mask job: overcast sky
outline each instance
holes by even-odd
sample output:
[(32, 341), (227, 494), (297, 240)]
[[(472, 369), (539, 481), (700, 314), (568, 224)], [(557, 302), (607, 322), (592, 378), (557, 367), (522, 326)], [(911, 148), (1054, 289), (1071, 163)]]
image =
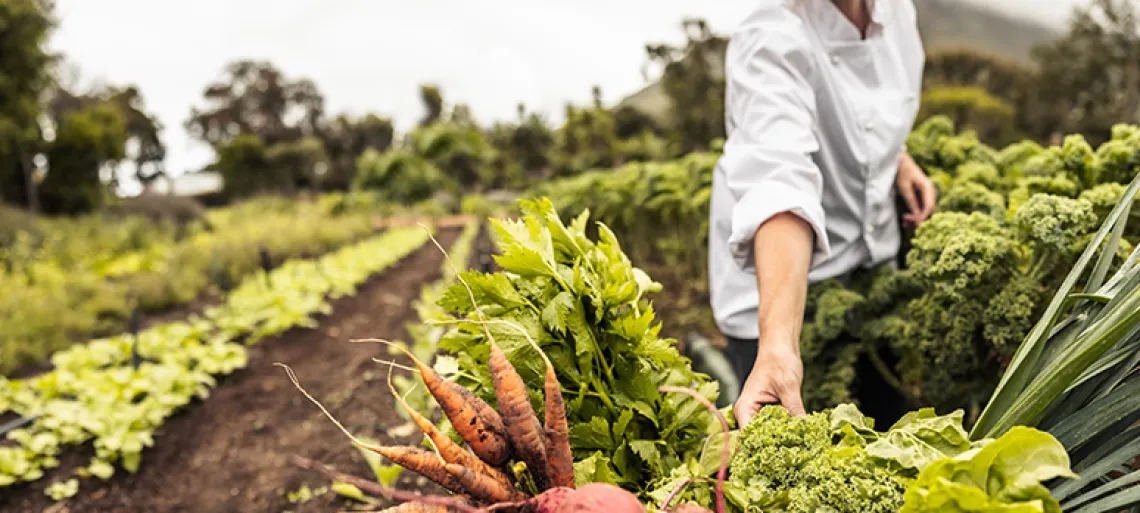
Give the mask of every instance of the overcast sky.
[[(166, 0), (56, 0), (61, 23), (52, 45), (80, 67), (84, 79), (140, 85), (150, 110), (167, 126), (163, 135), (168, 147), (168, 170), (175, 174), (204, 165), (213, 157), (209, 150), (189, 140), (182, 127), (192, 105), (199, 103), (204, 85), (218, 76), (225, 62), (246, 57), (270, 60), (288, 76), (312, 78), (325, 95), (328, 112), (375, 113), (394, 118), (398, 129), (407, 129), (422, 115), (417, 86), (424, 81), (440, 84), (446, 102), (467, 102), (480, 122), (513, 117), (518, 101), (558, 121), (565, 101), (583, 103), (589, 100), (591, 85), (601, 85), (606, 102), (615, 101), (645, 85), (640, 73), (646, 41), (680, 41), (679, 20), (688, 15), (705, 17), (717, 32), (729, 31), (750, 9), (756, 0), (199, 0), (193, 2)], [(1058, 26), (1064, 22), (1071, 5), (1085, 0), (988, 0), (995, 7)]]

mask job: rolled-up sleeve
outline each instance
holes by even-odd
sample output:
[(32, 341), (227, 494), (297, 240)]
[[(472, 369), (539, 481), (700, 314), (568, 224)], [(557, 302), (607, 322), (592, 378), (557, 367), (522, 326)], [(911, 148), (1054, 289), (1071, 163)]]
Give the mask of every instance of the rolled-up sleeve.
[(754, 271), (754, 236), (759, 227), (775, 214), (789, 212), (805, 220), (814, 231), (813, 262), (827, 258), (830, 252), (821, 200), (823, 192), (823, 177), (811, 156), (819, 148), (814, 126), (816, 104), (810, 78), (814, 64), (809, 42), (798, 19), (782, 9), (772, 9), (766, 18), (762, 12), (755, 15), (730, 38), (726, 56), (726, 111), (730, 117), (729, 130), (719, 166), (734, 202), (731, 211), (731, 232), (728, 242), (734, 259), (744, 271)]

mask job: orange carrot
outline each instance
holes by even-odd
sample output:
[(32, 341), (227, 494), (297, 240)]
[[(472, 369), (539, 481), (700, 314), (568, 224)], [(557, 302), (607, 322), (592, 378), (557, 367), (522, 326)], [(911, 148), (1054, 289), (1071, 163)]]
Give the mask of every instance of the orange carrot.
[(378, 513), (448, 513), (451, 511), (448, 508), (440, 505), (420, 503), (421, 502), (405, 502), (382, 510)]
[(532, 347), (543, 358), (546, 368), (544, 387), (545, 397), (545, 441), (546, 457), (551, 487), (575, 488), (572, 451), (569, 441), (569, 430), (565, 406), (556, 372), (550, 359), (524, 328), (513, 322), (501, 320), (485, 320), (482, 324), (503, 324), (521, 333)]
[(546, 453), (544, 431), (534, 411), (527, 393), (527, 386), (499, 346), (489, 337), (490, 356), (488, 364), (490, 369), (499, 409), (504, 419), (508, 436), (514, 452), (527, 466), (539, 490), (546, 490), (550, 484)]
[(575, 482), (573, 464), (573, 457), (569, 440), (569, 430), (565, 407), (560, 388), (560, 384), (551, 363), (547, 359), (547, 367), (545, 381), (545, 436), (546, 454), (551, 487), (560, 487), (575, 488)]
[(467, 492), (453, 475), (449, 473), (444, 466), (445, 464), (440, 455), (415, 447), (395, 447), (369, 444), (360, 440), (350, 432), (318, 401), (301, 386), (293, 370), (286, 365), (279, 363), (274, 364), (284, 368), (289, 378), (294, 385), (302, 394), (319, 408), (325, 416), (331, 420), (337, 428), (355, 444), (362, 448), (379, 454), (399, 465), (407, 469), (420, 474), (454, 493), (461, 494)]
[(452, 476), (476, 499), (490, 504), (506, 502), (526, 500), (528, 496), (516, 488), (514, 489), (503, 487), (491, 477), (458, 464), (447, 463), (444, 468)]
[(364, 448), (381, 455), (404, 468), (419, 474), (447, 489), (457, 494), (470, 493), (458, 479), (446, 470), (445, 464), (436, 453), (415, 447), (363, 445)]
[(509, 460), (511, 453), (511, 448), (502, 418), (496, 411), (467, 389), (457, 383), (444, 379), (429, 366), (423, 363), (404, 347), (384, 340), (373, 339), (396, 348), (410, 358), (419, 370), (423, 381), (431, 394), (436, 400), (454, 428), (471, 447), (475, 455), (491, 466), (499, 467)]
[(408, 413), (412, 420), (431, 441), (446, 463), (454, 463), (487, 475), (503, 486), (509, 488), (515, 488), (513, 481), (503, 472), (493, 467), (458, 445), (449, 437), (443, 433), (430, 421), (410, 406), (403, 397), (398, 394), (391, 383), (389, 374), (389, 388), (396, 399)]

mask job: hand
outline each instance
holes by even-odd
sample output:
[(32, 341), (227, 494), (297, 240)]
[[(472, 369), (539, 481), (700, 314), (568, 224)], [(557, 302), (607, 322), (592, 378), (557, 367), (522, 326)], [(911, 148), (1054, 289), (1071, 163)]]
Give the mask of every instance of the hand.
[(903, 215), (903, 222), (911, 227), (916, 227), (931, 216), (934, 210), (937, 197), (937, 192), (932, 182), (910, 156), (904, 153), (900, 159), (897, 177), (897, 186), (908, 207), (909, 211)]
[(743, 428), (759, 410), (764, 405), (778, 404), (784, 406), (792, 416), (801, 416), (806, 414), (801, 397), (801, 385), (803, 377), (803, 365), (797, 349), (798, 343), (775, 343), (767, 342), (759, 348), (755, 364), (733, 409), (739, 426)]

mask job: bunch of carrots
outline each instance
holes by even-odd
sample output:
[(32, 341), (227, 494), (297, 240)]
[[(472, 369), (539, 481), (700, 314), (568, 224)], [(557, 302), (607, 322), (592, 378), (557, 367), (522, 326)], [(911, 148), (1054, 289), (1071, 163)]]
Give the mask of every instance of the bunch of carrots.
[[(297, 465), (317, 470), (361, 488), (403, 502), (385, 511), (389, 513), (485, 513), (498, 510), (544, 513), (645, 513), (646, 509), (634, 494), (611, 484), (596, 483), (576, 488), (566, 409), (554, 365), (523, 328), (506, 322), (521, 332), (545, 362), (545, 419), (541, 424), (529, 400), (525, 383), (491, 335), (486, 331), (490, 352), (488, 364), (497, 401), (498, 411), (457, 382), (447, 380), (400, 345), (381, 340), (368, 340), (391, 344), (411, 359), (426, 386), (455, 430), (469, 447), (470, 452), (442, 432), (428, 419), (410, 407), (389, 383), (393, 395), (428, 439), (434, 451), (412, 446), (388, 446), (367, 444), (355, 438), (318, 402), (302, 389), (290, 368), (284, 367), (293, 383), (313, 402), (358, 446), (379, 454), (408, 470), (418, 473), (453, 493), (453, 497), (438, 497), (387, 488), (371, 482), (336, 473), (310, 461), (301, 461)], [(508, 472), (512, 459), (522, 463), (533, 484), (534, 495), (524, 492)], [(483, 326), (500, 321), (485, 321), (472, 292), (467, 288)], [(723, 512), (723, 496), (718, 493), (718, 512)]]

